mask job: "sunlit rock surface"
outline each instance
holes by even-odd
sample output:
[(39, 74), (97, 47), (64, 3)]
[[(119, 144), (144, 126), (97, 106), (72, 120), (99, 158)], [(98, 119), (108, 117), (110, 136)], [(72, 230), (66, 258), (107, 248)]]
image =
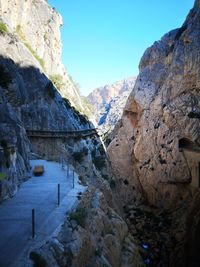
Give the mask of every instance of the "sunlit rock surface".
[(99, 129), (101, 133), (108, 135), (112, 131), (114, 127), (121, 118), (123, 110), (125, 106), (127, 99), (133, 88), (136, 80), (135, 76), (127, 79), (117, 82), (111, 85), (107, 85), (96, 89), (87, 97), (89, 101), (93, 106), (95, 118)]
[[(125, 107), (121, 123), (116, 130), (115, 138), (107, 149), (114, 168), (118, 176), (118, 184), (120, 193), (126, 202), (139, 203), (144, 202), (158, 208), (171, 209), (173, 221), (171, 229), (171, 237), (176, 239), (170, 259), (170, 266), (197, 266), (199, 259), (195, 249), (190, 249), (190, 254), (183, 249), (189, 237), (191, 245), (199, 247), (199, 238), (193, 238), (199, 234), (199, 209), (198, 205), (200, 181), (200, 64), (200, 25), (199, 21), (200, 13), (200, 1), (196, 1), (194, 7), (189, 14), (182, 27), (166, 34), (161, 40), (154, 43), (152, 47), (147, 49), (140, 62), (140, 73)], [(191, 218), (192, 210), (195, 218)]]
[[(141, 185), (149, 202), (156, 205), (171, 204), (183, 197), (189, 192), (190, 184), (198, 177), (192, 177), (192, 170), (190, 167), (190, 155), (186, 150), (198, 151), (200, 147), (200, 123), (199, 119), (200, 109), (199, 103), (200, 99), (200, 61), (199, 54), (200, 50), (199, 41), (200, 24), (198, 20), (200, 11), (197, 1), (195, 7), (190, 13), (186, 21), (180, 29), (174, 30), (167, 34), (159, 41), (155, 42), (153, 46), (147, 49), (142, 58), (140, 64), (140, 72), (133, 90), (124, 109), (121, 126), (115, 138), (109, 148), (109, 153), (115, 167), (121, 175), (131, 181), (138, 181)], [(196, 167), (198, 167), (199, 154), (196, 152)], [(127, 169), (129, 173), (125, 173)]]
[[(71, 100), (72, 104), (83, 110), (88, 108), (82, 103), (80, 95), (73, 81), (67, 72), (61, 60), (62, 47), (60, 29), (63, 24), (62, 16), (54, 8), (50, 7), (46, 0), (26, 0), (28, 1), (20, 0), (9, 0), (7, 1), (0, 1), (0, 14), (3, 21), (9, 27), (9, 31), (16, 36), (16, 42), (19, 41), (18, 47), (19, 53), (18, 57), (21, 65), (25, 67), (32, 65), (32, 63), (29, 59), (29, 54), (32, 54), (35, 65), (47, 74), (55, 83), (62, 96)], [(26, 59), (21, 54), (22, 46), (26, 46)], [(10, 47), (5, 47), (7, 50), (7, 55), (11, 53), (12, 56), (12, 51)]]

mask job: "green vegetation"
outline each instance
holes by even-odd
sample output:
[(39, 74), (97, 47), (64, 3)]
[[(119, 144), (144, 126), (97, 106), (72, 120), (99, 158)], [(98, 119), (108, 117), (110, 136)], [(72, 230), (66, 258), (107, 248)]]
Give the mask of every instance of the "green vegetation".
[[(90, 103), (86, 97), (81, 95), (81, 99), (84, 106), (85, 107), (89, 110), (90, 113), (94, 112), (93, 111), (93, 107)], [(91, 115), (89, 114), (85, 113), (87, 114), (85, 115)]]
[(3, 88), (7, 88), (10, 83), (12, 82), (12, 78), (10, 74), (6, 70), (4, 67), (5, 66), (0, 65), (0, 86), (5, 87)]
[(2, 181), (6, 179), (7, 175), (4, 173), (0, 172), (0, 181)]
[(49, 78), (58, 90), (60, 90), (65, 84), (63, 81), (63, 77), (61, 75), (57, 74), (53, 74), (49, 76)]
[(31, 252), (30, 254), (30, 258), (34, 263), (33, 267), (45, 267), (47, 266), (47, 262), (42, 258), (42, 256), (35, 252)]
[(92, 106), (89, 102), (86, 97), (82, 96), (80, 90), (80, 85), (74, 81), (72, 77), (69, 74), (69, 79), (75, 88), (79, 95), (82, 103), (83, 103), (84, 109), (81, 108), (77, 100), (77, 98), (73, 98), (72, 100), (75, 104), (76, 108), (79, 113), (82, 113), (86, 115), (86, 117), (91, 117), (93, 110)]
[(85, 124), (89, 123), (89, 120), (87, 116), (83, 114), (81, 114), (81, 112), (71, 105), (70, 101), (66, 98), (62, 98), (67, 109), (69, 109), (69, 108), (73, 110), (73, 112), (77, 118), (80, 122), (81, 124)]
[(74, 220), (78, 223), (77, 224), (83, 227), (85, 226), (85, 221), (87, 216), (87, 212), (86, 208), (78, 208), (77, 210), (69, 215), (70, 219), (70, 220)]
[(33, 49), (26, 39), (26, 38), (21, 28), (21, 25), (17, 25), (16, 30), (17, 35), (19, 36), (21, 40), (31, 53), (39, 63), (45, 72), (45, 64), (43, 59), (39, 57), (35, 51)]
[(88, 153), (88, 149), (85, 147), (83, 148), (81, 149), (83, 150), (78, 151), (73, 153), (73, 156), (74, 160), (80, 163), (82, 162), (84, 155), (85, 157)]
[(48, 33), (46, 31), (43, 37), (45, 42), (47, 41), (48, 37)]
[(105, 167), (106, 164), (105, 159), (103, 156), (99, 155), (97, 155), (96, 150), (93, 150), (91, 154), (92, 155), (92, 159), (93, 163), (96, 167), (99, 171), (100, 170), (104, 167)]
[(0, 22), (0, 34), (4, 36), (8, 34), (8, 30), (6, 24), (2, 22)]
[(35, 6), (37, 6), (37, 1), (36, 0), (32, 0), (32, 4)]

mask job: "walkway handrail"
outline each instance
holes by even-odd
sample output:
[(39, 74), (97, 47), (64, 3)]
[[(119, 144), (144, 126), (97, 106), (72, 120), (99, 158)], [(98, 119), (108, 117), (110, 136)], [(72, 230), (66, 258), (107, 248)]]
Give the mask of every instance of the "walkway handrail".
[(81, 130), (65, 131), (56, 131), (38, 130), (31, 130), (27, 129), (26, 132), (29, 137), (45, 137), (60, 138), (70, 136), (79, 136), (96, 135), (94, 134), (98, 135), (97, 129), (95, 128), (92, 128), (88, 129)]

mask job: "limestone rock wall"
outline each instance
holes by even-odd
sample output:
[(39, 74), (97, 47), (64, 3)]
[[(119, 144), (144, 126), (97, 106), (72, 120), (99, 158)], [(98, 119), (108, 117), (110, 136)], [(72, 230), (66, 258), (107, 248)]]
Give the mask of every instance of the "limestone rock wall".
[[(195, 163), (193, 162), (194, 168), (199, 168), (200, 154), (199, 155), (200, 143), (200, 58), (200, 50), (199, 41), (200, 25), (199, 21), (200, 11), (199, 1), (196, 1), (194, 7), (189, 14), (186, 20), (181, 28), (174, 30), (165, 35), (162, 39), (146, 50), (140, 62), (140, 73), (138, 77), (134, 88), (128, 100), (122, 116), (122, 122), (118, 130), (115, 138), (109, 146), (108, 151), (114, 168), (119, 175), (122, 186), (129, 196), (128, 200), (140, 199), (141, 195), (150, 203), (157, 206), (171, 206), (185, 198), (190, 198), (193, 187), (191, 184), (197, 184), (194, 180), (199, 180), (199, 176), (192, 174), (196, 172), (191, 168), (194, 156), (190, 156), (188, 152), (195, 153)], [(124, 185), (124, 181), (132, 187)]]
[(40, 255), (47, 263), (47, 267), (75, 266), (73, 267), (86, 266), (94, 267), (93, 266), (123, 267), (144, 266), (137, 246), (132, 236), (129, 234), (127, 226), (123, 220), (112, 207), (112, 203), (104, 197), (110, 195), (109, 189), (106, 189), (107, 194), (105, 195), (105, 184), (101, 189), (101, 190), (90, 187), (81, 200), (75, 213), (76, 214), (82, 210), (82, 220), (74, 220), (72, 215), (64, 223), (57, 237), (54, 237), (40, 247), (34, 248), (34, 252)]
[[(60, 27), (64, 24), (61, 16), (54, 8), (50, 7), (46, 0), (7, 0), (9, 1), (0, 0), (0, 13), (1, 19), (8, 27), (10, 32), (14, 34), (19, 39), (21, 43), (25, 45), (28, 51), (27, 52), (34, 54), (35, 62), (39, 68), (47, 74), (52, 80), (56, 81), (57, 88), (64, 97), (71, 100), (72, 104), (83, 110), (86, 108), (82, 103), (80, 95), (62, 63), (61, 58), (62, 47), (61, 40)], [(26, 66), (31, 63), (26, 58)], [(19, 60), (24, 62), (24, 57)]]
[(103, 136), (103, 139), (106, 145), (114, 138), (112, 132), (115, 126), (121, 118), (127, 99), (133, 88), (136, 80), (135, 76), (121, 81), (117, 82), (111, 85), (108, 85), (104, 87), (96, 89), (88, 96), (88, 99), (92, 105), (94, 109), (94, 113), (98, 128), (100, 132)]
[[(16, 192), (18, 185), (28, 177), (29, 166), (28, 161), (29, 153), (32, 149), (26, 134), (26, 129), (35, 130), (51, 130), (63, 131), (89, 128), (93, 125), (83, 116), (73, 108), (68, 100), (64, 99), (49, 79), (47, 75), (52, 74), (57, 70), (59, 75), (66, 77), (62, 80), (70, 78), (65, 72), (60, 58), (61, 50), (60, 33), (59, 28), (62, 20), (55, 10), (49, 7), (46, 1), (13, 1), (0, 1), (0, 8), (1, 22), (6, 26), (7, 30), (5, 33), (1, 32), (0, 37), (1, 46), (0, 53), (0, 92), (2, 109), (0, 118), (2, 147), (0, 147), (1, 157), (0, 163), (1, 173), (0, 183), (1, 193), (0, 200), (11, 196)], [(79, 96), (75, 97), (78, 101)]]
[(8, 197), (12, 197), (16, 193), (18, 185), (25, 180), (28, 179), (29, 164), (28, 159), (28, 153), (30, 150), (30, 143), (26, 135), (25, 129), (10, 104), (7, 104), (4, 96), (2, 93), (2, 88), (0, 87), (0, 142), (0, 201)]

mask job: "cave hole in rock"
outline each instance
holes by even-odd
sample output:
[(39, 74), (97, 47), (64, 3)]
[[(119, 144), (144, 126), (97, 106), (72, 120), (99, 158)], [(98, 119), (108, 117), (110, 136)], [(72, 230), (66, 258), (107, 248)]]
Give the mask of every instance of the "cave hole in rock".
[(182, 151), (183, 149), (190, 150), (194, 150), (198, 149), (198, 146), (194, 145), (196, 144), (194, 143), (187, 138), (181, 138), (179, 141), (179, 150)]
[(192, 111), (188, 113), (188, 117), (191, 118), (200, 119), (200, 112), (194, 112)]

